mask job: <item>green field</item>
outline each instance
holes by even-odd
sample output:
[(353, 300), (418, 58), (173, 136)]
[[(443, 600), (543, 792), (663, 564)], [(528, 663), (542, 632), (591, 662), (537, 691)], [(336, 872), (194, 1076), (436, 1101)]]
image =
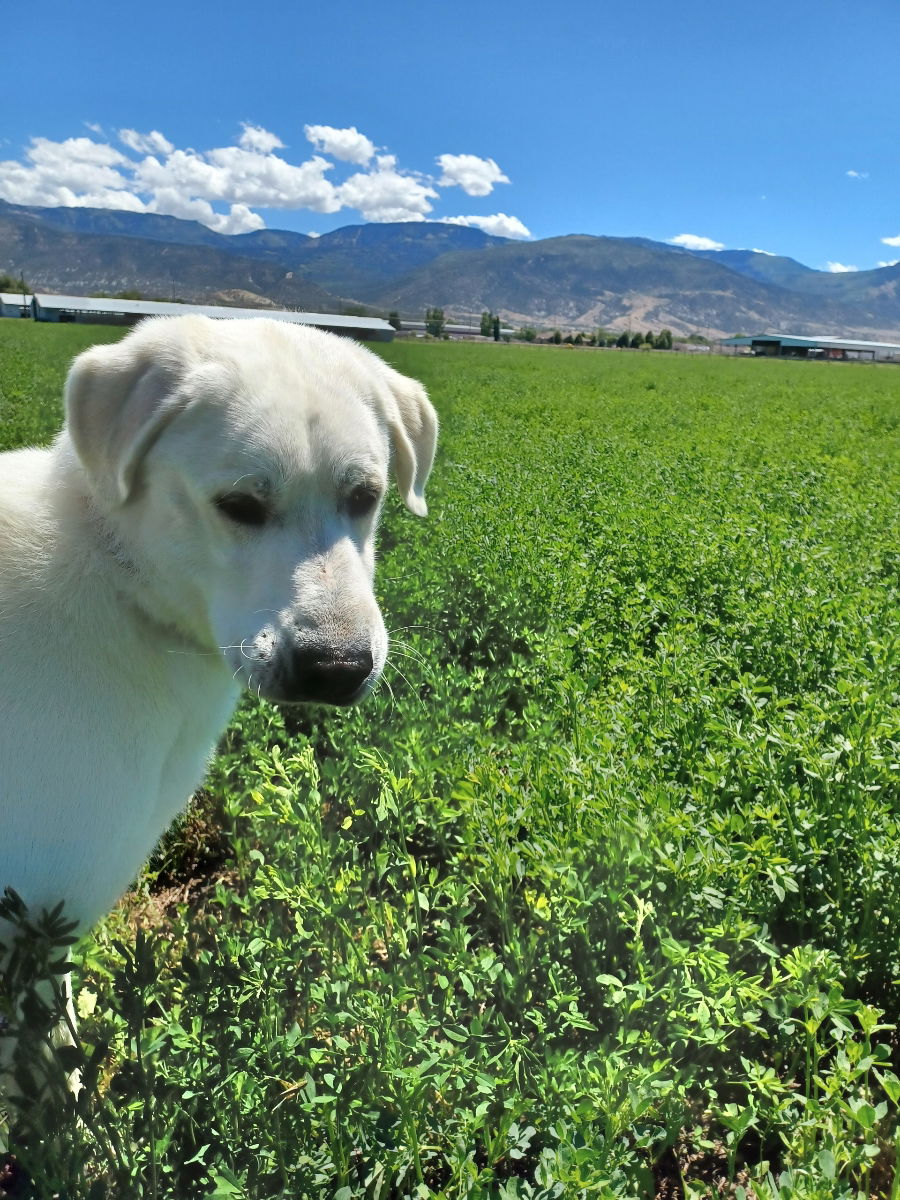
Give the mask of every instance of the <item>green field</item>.
[[(378, 588), (395, 647), (382, 689), (358, 711), (279, 711), (248, 698), (224, 740), (206, 789), (119, 912), (78, 948), (76, 980), (88, 1081), (78, 1112), (44, 1114), (63, 1134), (19, 1147), (45, 1197), (396, 1198), (404, 1197), (815, 1200), (900, 1197), (900, 778), (897, 752), (900, 372), (896, 368), (456, 344), (394, 344), (383, 354), (427, 385), (444, 424), (425, 522), (390, 501), (382, 530)], [(52, 436), (67, 358), (115, 331), (0, 322), (0, 446)]]

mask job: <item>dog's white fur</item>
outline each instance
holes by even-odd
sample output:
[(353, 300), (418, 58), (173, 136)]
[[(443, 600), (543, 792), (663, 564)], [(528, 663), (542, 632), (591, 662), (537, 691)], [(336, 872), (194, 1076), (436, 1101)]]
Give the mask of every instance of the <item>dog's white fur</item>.
[[(273, 700), (322, 699), (351, 702), (372, 688), (385, 662), (388, 637), (373, 593), (374, 533), (392, 455), (400, 494), (413, 513), (425, 514), (423, 487), (432, 464), (438, 423), (423, 388), (357, 344), (319, 331), (271, 320), (217, 320), (189, 316), (146, 321), (119, 343), (91, 348), (74, 361), (66, 387), (66, 425), (52, 447), (0, 454), (0, 889), (11, 885), (34, 913), (62, 901), (83, 930), (111, 908), (197, 785), (243, 685)], [(324, 658), (324, 693), (311, 695), (303, 670)]]

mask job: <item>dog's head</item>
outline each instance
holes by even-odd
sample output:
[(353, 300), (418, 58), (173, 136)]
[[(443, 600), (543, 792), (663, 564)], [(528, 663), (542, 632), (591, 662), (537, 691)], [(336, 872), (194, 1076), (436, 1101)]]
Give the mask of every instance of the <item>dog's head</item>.
[(401, 375), (357, 343), (310, 328), (267, 319), (219, 320), (189, 316), (147, 320), (120, 343), (89, 349), (74, 362), (66, 388), (67, 435), (85, 472), (94, 512), (129, 579), (129, 593), (151, 618), (207, 650), (219, 649), (231, 670), (256, 692), (274, 700), (352, 703), (374, 687), (387, 656), (387, 634), (372, 590), (375, 529), (388, 485), (390, 459), (402, 498), (413, 513), (425, 515), (424, 486), (436, 451), (437, 419), (421, 385)]

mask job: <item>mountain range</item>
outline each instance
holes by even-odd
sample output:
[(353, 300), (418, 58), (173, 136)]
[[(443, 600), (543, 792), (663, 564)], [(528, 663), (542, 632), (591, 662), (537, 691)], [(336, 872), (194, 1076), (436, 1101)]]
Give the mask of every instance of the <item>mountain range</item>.
[(492, 236), (474, 228), (439, 222), (350, 225), (317, 237), (289, 231), (263, 230), (237, 235), (220, 235), (200, 223), (162, 215), (101, 209), (26, 207), (0, 202), (0, 271), (24, 276), (35, 290), (80, 294), (137, 289), (146, 296), (336, 311), (350, 303), (416, 317), (435, 304), (456, 317), (490, 309), (509, 323), (565, 328), (658, 329), (667, 326), (677, 334), (697, 332), (713, 336), (770, 329), (900, 341), (900, 265), (838, 274), (814, 270), (794, 260), (751, 250), (690, 250), (649, 239), (575, 235), (523, 242)]

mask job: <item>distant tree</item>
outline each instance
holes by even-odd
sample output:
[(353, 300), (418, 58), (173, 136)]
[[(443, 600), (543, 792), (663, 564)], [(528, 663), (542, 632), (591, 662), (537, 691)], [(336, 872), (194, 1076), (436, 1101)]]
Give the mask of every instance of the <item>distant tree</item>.
[(523, 326), (518, 330), (517, 337), (522, 340), (531, 343), (535, 342), (537, 336), (537, 332), (535, 328), (530, 326)]
[(430, 308), (426, 308), (425, 321), (426, 332), (432, 336), (440, 339), (444, 335), (445, 317), (444, 310), (438, 307)]
[(557, 328), (552, 335), (552, 342), (557, 345), (561, 344), (562, 340), (562, 336), (560, 331)]
[(393, 310), (389, 313), (388, 320), (389, 324), (397, 331), (401, 331), (402, 324), (397, 310)]
[(643, 341), (650, 345), (652, 348), (655, 344), (655, 338), (653, 332), (649, 329), (644, 336)]
[(97, 291), (89, 294), (91, 298), (110, 298), (132, 300), (140, 300), (144, 298), (141, 292), (135, 289), (130, 289), (115, 293), (111, 293), (107, 291)]
[(615, 346), (621, 348), (625, 348), (629, 346), (630, 340), (627, 332), (623, 331), (615, 341)]
[(564, 343), (568, 345), (572, 345), (574, 340), (572, 334), (570, 333), (563, 339)]
[(657, 349), (671, 350), (673, 346), (673, 338), (672, 331), (667, 328), (663, 328), (657, 337), (655, 343)]
[(15, 277), (7, 273), (0, 273), (0, 291), (7, 293), (32, 293), (32, 288), (26, 282), (23, 276)]
[(491, 333), (495, 342), (500, 342), (500, 328), (501, 328), (499, 316), (493, 316), (491, 323)]
[(488, 338), (492, 336), (493, 332), (493, 314), (489, 311), (483, 311), (481, 315), (480, 324), (480, 330), (481, 336)]
[(697, 333), (692, 333), (684, 340), (691, 344), (696, 344), (711, 345), (709, 339)]
[(635, 333), (631, 338), (628, 344), (629, 344), (631, 348), (639, 348), (643, 342), (643, 334), (639, 333)]
[(369, 309), (364, 305), (353, 303), (347, 303), (342, 306), (342, 311), (343, 315), (358, 316), (366, 316), (370, 315)]
[(576, 334), (574, 340), (574, 344), (579, 346), (584, 344), (584, 339), (583, 334), (580, 332)]

